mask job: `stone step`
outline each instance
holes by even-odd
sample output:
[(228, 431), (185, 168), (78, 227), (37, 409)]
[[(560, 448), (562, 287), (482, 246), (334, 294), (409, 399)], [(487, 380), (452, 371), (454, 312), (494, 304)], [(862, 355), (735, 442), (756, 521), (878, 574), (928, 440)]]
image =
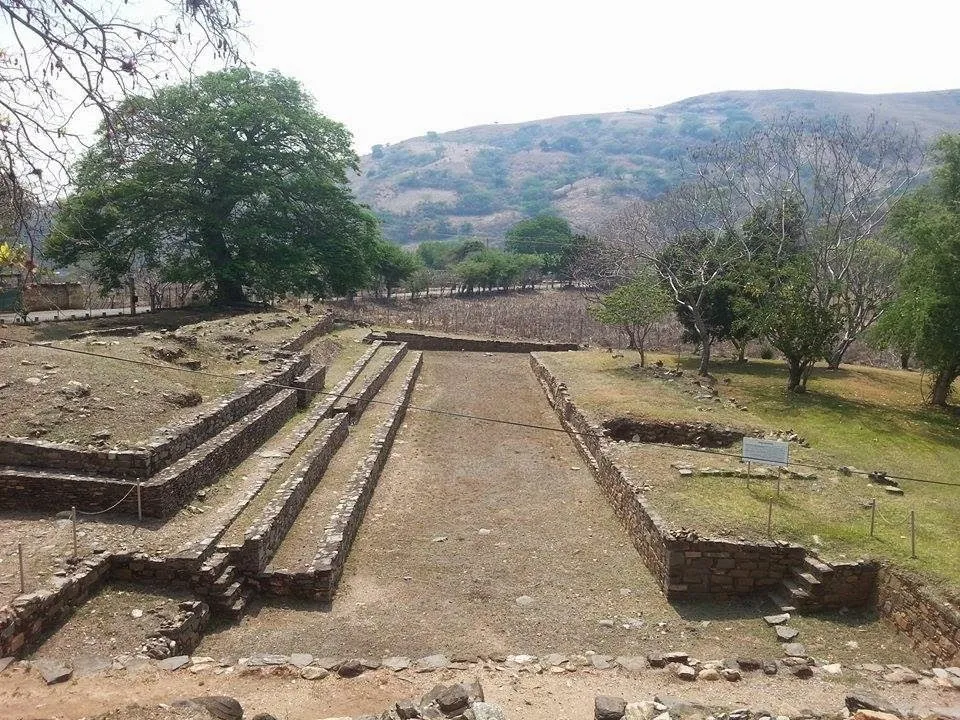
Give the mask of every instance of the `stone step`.
[(813, 573), (802, 570), (795, 567), (791, 569), (793, 577), (801, 588), (805, 590), (812, 595), (816, 595), (821, 593), (823, 589), (821, 581)]
[(832, 572), (832, 568), (818, 559), (810, 555), (806, 555), (802, 566), (804, 571), (810, 573), (820, 580), (824, 574)]
[(228, 565), (223, 572), (213, 583), (211, 587), (212, 593), (219, 594), (225, 592), (236, 579), (238, 574), (235, 565)]
[(796, 604), (801, 605), (811, 599), (811, 593), (802, 587), (796, 581), (789, 579), (784, 579), (782, 585), (786, 590), (788, 594), (788, 598)]
[(774, 591), (774, 592), (769, 593), (768, 597), (775, 606), (782, 612), (789, 613), (796, 612), (797, 608), (792, 602), (786, 599), (778, 592)]

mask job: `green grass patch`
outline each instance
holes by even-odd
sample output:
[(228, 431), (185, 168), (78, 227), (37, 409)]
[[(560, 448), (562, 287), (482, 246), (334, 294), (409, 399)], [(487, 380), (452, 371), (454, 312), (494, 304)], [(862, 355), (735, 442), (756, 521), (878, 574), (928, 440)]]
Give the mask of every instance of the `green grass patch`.
[[(786, 368), (777, 361), (719, 362), (712, 367), (721, 402), (705, 400), (695, 374), (695, 359), (682, 358), (683, 377), (656, 377), (652, 369), (635, 369), (636, 357), (593, 351), (541, 355), (571, 391), (575, 400), (598, 420), (619, 416), (710, 422), (747, 429), (792, 430), (809, 441), (810, 449), (791, 444), (792, 462), (822, 466), (815, 480), (783, 480), (779, 499), (773, 482), (704, 476), (681, 477), (669, 464), (679, 459), (700, 467), (739, 467), (739, 444), (724, 451), (733, 457), (694, 453), (680, 449), (623, 444), (616, 449), (621, 460), (650, 485), (649, 496), (669, 522), (710, 534), (751, 537), (765, 537), (769, 502), (773, 499), (773, 536), (817, 547), (827, 558), (881, 557), (940, 580), (939, 585), (960, 587), (960, 538), (956, 532), (960, 511), (960, 417), (922, 405), (919, 373), (848, 365), (837, 371), (816, 370), (804, 395), (786, 393)], [(904, 496), (891, 496), (859, 474), (848, 476), (836, 470), (842, 466), (943, 482), (949, 486), (903, 480)], [(916, 511), (918, 559), (911, 559), (909, 511)], [(870, 499), (878, 498), (875, 537), (870, 538)], [(677, 366), (676, 356), (654, 356), (671, 369)]]

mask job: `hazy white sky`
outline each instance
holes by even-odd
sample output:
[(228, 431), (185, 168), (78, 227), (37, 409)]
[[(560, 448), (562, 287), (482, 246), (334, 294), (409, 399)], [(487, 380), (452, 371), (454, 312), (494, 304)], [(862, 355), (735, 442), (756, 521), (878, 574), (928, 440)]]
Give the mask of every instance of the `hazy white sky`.
[(320, 110), (353, 131), (358, 152), (366, 153), (372, 144), (395, 142), (413, 136), (491, 122), (516, 122), (560, 115), (624, 110), (660, 105), (697, 94), (732, 89), (801, 88), (875, 93), (960, 88), (960, 68), (955, 41), (960, 5), (952, 0), (897, 2), (837, 0), (749, 1), (650, 1), (488, 0), (481, 2), (421, 0), (239, 0), (253, 46), (253, 63), (262, 70), (274, 68), (300, 79), (315, 97)]

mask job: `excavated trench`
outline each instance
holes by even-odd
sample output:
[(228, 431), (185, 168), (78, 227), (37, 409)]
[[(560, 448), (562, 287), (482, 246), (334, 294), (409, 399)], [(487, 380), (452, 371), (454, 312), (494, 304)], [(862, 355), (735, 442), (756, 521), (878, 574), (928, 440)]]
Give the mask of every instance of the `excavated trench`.
[(607, 436), (614, 440), (620, 441), (644, 443), (659, 443), (686, 446), (692, 445), (707, 448), (727, 448), (741, 441), (745, 435), (744, 431), (708, 423), (695, 423), (649, 420), (623, 417), (603, 421), (602, 425)]

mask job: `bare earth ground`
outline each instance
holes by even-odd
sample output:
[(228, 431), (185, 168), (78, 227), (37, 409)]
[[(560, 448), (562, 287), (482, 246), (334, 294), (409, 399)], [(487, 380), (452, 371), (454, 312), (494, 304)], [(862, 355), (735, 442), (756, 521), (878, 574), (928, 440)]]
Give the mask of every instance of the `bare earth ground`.
[[(260, 712), (269, 712), (280, 720), (317, 720), (321, 718), (378, 714), (400, 699), (421, 696), (438, 683), (446, 684), (479, 677), (488, 700), (503, 707), (509, 720), (588, 720), (593, 717), (593, 703), (595, 694), (619, 695), (631, 701), (666, 695), (686, 702), (730, 708), (750, 707), (795, 718), (806, 710), (840, 712), (848, 689), (842, 682), (813, 679), (750, 677), (739, 683), (715, 682), (683, 683), (664, 671), (649, 671), (637, 677), (587, 670), (561, 675), (513, 675), (495, 670), (469, 672), (448, 670), (424, 674), (381, 670), (350, 679), (331, 677), (317, 681), (304, 681), (284, 671), (195, 675), (188, 672), (118, 671), (47, 687), (37, 674), (10, 668), (0, 675), (0, 719), (85, 718), (137, 703), (146, 706), (199, 695), (229, 695), (241, 701), (247, 719)], [(880, 693), (903, 710), (914, 709), (922, 717), (931, 708), (956, 706), (955, 693), (912, 686), (885, 687)], [(171, 713), (127, 711), (120, 718), (159, 720), (177, 717)]]
[[(592, 651), (628, 655), (679, 648), (703, 658), (719, 658), (731, 653), (778, 658), (780, 649), (760, 617), (770, 607), (734, 604), (716, 607), (670, 606), (653, 582), (570, 440), (562, 433), (453, 417), (415, 409), (450, 411), (560, 428), (530, 369), (528, 356), (428, 352), (408, 415), (349, 558), (333, 606), (262, 604), (237, 625), (207, 636), (197, 653), (216, 657), (268, 653), (310, 652), (315, 655), (425, 655), (433, 652), (494, 654)], [(851, 664), (873, 660), (914, 663), (916, 659), (883, 623), (870, 616), (836, 615), (795, 619), (794, 623), (812, 655)]]

